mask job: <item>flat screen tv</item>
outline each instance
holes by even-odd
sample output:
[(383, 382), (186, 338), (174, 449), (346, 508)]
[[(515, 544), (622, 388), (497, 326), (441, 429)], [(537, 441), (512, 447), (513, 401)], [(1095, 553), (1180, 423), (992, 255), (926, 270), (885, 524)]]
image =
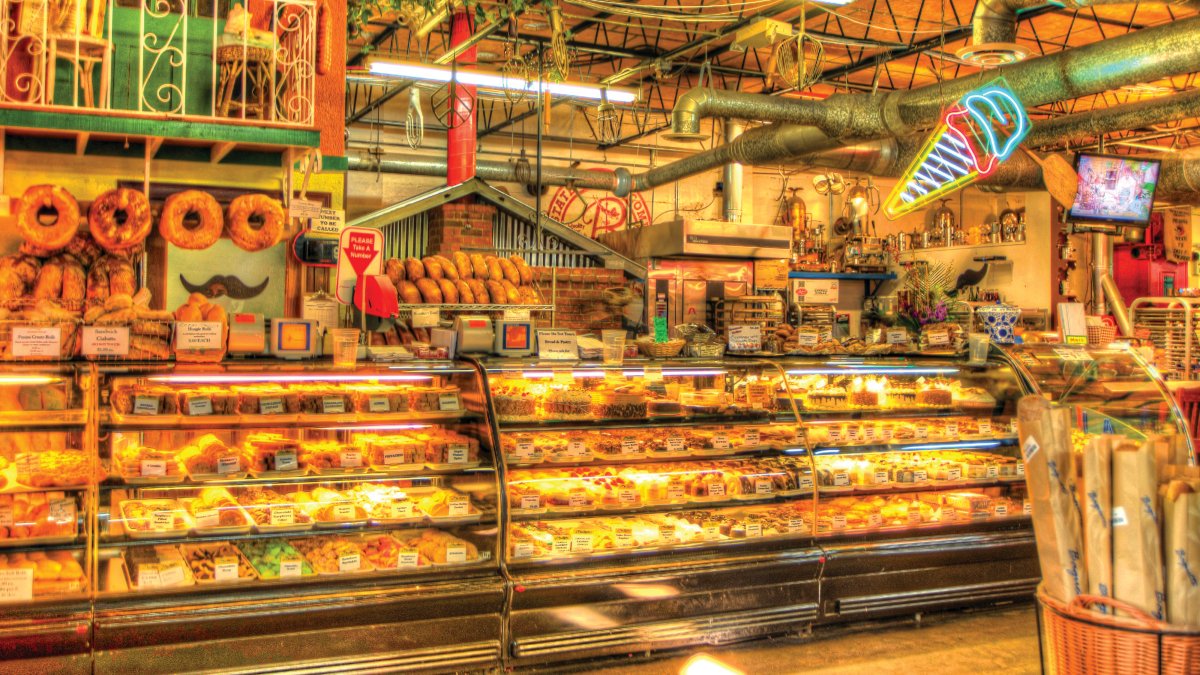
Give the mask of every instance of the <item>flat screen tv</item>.
[(1159, 176), (1160, 164), (1159, 160), (1080, 153), (1076, 156), (1075, 167), (1079, 179), (1077, 195), (1068, 213), (1068, 220), (1082, 222), (1096, 222), (1130, 226), (1147, 226), (1150, 217)]

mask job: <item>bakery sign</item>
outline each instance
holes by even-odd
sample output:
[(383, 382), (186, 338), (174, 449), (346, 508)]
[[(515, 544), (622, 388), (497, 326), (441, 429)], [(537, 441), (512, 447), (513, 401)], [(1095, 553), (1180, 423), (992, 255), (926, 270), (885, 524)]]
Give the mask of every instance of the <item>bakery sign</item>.
[[(605, 233), (622, 230), (629, 226), (643, 226), (651, 223), (650, 209), (645, 199), (638, 193), (633, 193), (627, 198), (621, 198), (606, 192), (565, 186), (557, 188), (550, 198), (546, 211), (547, 216), (566, 225), (577, 232), (593, 238)], [(590, 171), (607, 171), (604, 169), (590, 169)]]
[(793, 281), (793, 295), (795, 303), (806, 304), (836, 304), (839, 299), (840, 287), (838, 279), (798, 279)]

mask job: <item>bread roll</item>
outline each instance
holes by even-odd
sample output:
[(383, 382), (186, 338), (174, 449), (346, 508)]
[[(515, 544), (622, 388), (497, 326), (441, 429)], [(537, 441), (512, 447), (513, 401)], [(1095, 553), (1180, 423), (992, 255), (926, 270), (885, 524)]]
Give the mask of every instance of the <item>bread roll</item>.
[(394, 286), (398, 288), (401, 282), (406, 278), (404, 262), (397, 258), (387, 259), (385, 266), (385, 273)]
[(175, 319), (180, 322), (197, 322), (205, 320), (198, 306), (186, 303), (175, 311)]
[(485, 256), (489, 274), (488, 277), (489, 280), (498, 282), (504, 279), (503, 269), (500, 265), (499, 260), (494, 256)]
[(63, 268), (58, 262), (48, 262), (42, 266), (35, 283), (32, 294), (34, 299), (57, 299), (61, 297), (63, 284)]
[(507, 293), (503, 285), (500, 281), (487, 280), (486, 285), (491, 304), (507, 304)]
[(93, 265), (87, 275), (87, 288), (86, 299), (89, 304), (101, 304), (109, 297), (109, 278), (107, 270), (103, 266), (97, 265)]
[(226, 311), (220, 305), (210, 304), (203, 308), (202, 313), (205, 321), (214, 322), (228, 323), (228, 319)]
[(464, 304), (475, 304), (476, 302), (473, 291), (467, 281), (461, 279), (455, 283), (459, 298), (457, 302)]
[(467, 254), (460, 251), (457, 251), (452, 254), (453, 260), (459, 274), (460, 279), (468, 279), (473, 277), (473, 268), (470, 261), (470, 258)]
[(440, 288), (438, 282), (430, 278), (423, 278), (416, 281), (417, 287), (425, 304), (442, 304), (443, 300)]
[(410, 257), (405, 260), (406, 277), (410, 280), (415, 282), (417, 280), (425, 277), (425, 270), (424, 266), (420, 260), (414, 257)]
[(516, 267), (520, 276), (519, 286), (530, 286), (533, 282), (533, 274), (532, 269), (524, 259), (517, 255), (511, 255), (510, 259)]
[(528, 304), (533, 305), (540, 304), (540, 300), (536, 292), (532, 286), (523, 285), (518, 288), (518, 292), (520, 295), (522, 300), (522, 304)]
[(62, 300), (68, 303), (76, 303), (81, 302), (85, 299), (87, 290), (87, 278), (83, 267), (77, 261), (65, 262), (62, 268)]
[(522, 282), (517, 268), (512, 261), (508, 259), (500, 258), (498, 262), (502, 270), (504, 279), (516, 286)]
[(482, 254), (477, 253), (469, 255), (473, 272), (474, 278), (485, 282), (488, 278), (488, 268), (486, 260)]
[(472, 279), (467, 282), (471, 290), (476, 304), (490, 304), (490, 298), (484, 281), (477, 279)]
[(431, 256), (428, 256), (422, 259), (426, 277), (435, 280), (440, 280), (445, 276), (440, 262)]
[[(447, 304), (459, 304), (459, 296), (455, 282), (447, 278), (443, 278), (438, 281), (440, 291), (443, 298), (443, 302)], [(449, 266), (453, 269), (453, 263)]]
[(119, 294), (127, 294), (131, 296), (136, 292), (136, 284), (135, 277), (132, 265), (126, 262), (113, 259), (113, 264), (109, 266), (109, 272), (110, 294), (114, 295)]
[(521, 297), (517, 289), (517, 286), (507, 279), (504, 279), (501, 283), (507, 299), (507, 304), (521, 304), (522, 302)]
[(398, 297), (401, 303), (406, 304), (421, 304), (423, 301), (422, 295), (414, 282), (405, 280), (401, 282), (398, 288)]
[(440, 255), (430, 256), (438, 262), (442, 270), (444, 277), (452, 281), (457, 281), (460, 277), (460, 276), (454, 262), (445, 256)]

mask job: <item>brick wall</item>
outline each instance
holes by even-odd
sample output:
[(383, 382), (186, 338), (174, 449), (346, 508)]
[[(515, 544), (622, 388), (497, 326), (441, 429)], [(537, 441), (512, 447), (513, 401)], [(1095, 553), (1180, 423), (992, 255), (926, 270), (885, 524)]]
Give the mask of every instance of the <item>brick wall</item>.
[(466, 199), (433, 208), (429, 213), (427, 250), (429, 255), (436, 254), (446, 255), (463, 249), (486, 250), (493, 246), (493, 220), (497, 211), (493, 205), (469, 203)]
[(553, 272), (557, 270), (556, 301), (556, 326), (581, 331), (597, 331), (603, 329), (621, 327), (621, 317), (607, 308), (600, 299), (602, 291), (606, 288), (626, 284), (623, 270), (596, 268), (557, 268), (535, 267), (534, 277), (547, 300), (551, 293)]

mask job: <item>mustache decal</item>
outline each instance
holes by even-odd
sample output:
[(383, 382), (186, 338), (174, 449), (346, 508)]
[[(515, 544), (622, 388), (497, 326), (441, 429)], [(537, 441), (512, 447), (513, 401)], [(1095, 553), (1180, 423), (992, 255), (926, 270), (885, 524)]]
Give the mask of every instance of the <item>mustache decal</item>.
[(182, 285), (190, 293), (200, 293), (211, 299), (223, 296), (239, 300), (251, 299), (258, 296), (266, 289), (270, 282), (270, 277), (265, 278), (258, 286), (249, 286), (235, 275), (215, 275), (205, 282), (198, 284), (190, 282), (181, 274), (179, 278)]

